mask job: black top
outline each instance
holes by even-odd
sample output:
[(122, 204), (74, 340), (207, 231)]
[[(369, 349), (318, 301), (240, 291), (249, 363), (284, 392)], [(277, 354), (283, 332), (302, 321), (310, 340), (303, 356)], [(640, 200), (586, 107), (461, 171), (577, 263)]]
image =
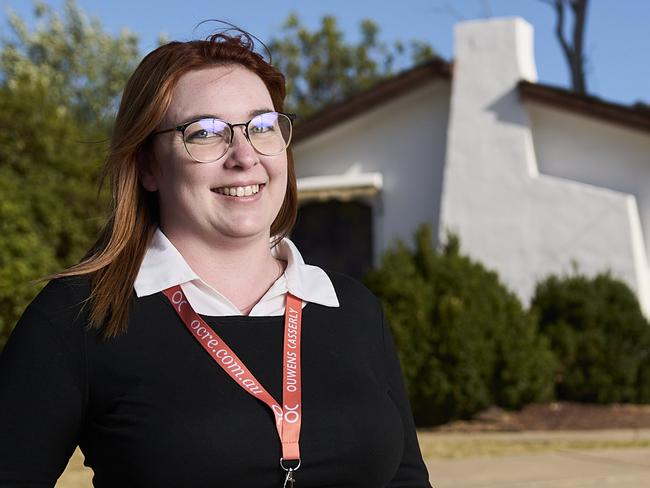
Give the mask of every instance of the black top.
[[(90, 291), (87, 279), (77, 277), (51, 281), (28, 307), (11, 336), (0, 359), (0, 487), (53, 487), (77, 444), (94, 472), (94, 487), (210, 488), (223, 487), (281, 487), (281, 448), (271, 409), (238, 386), (212, 359), (186, 329), (162, 293), (134, 299), (128, 333), (108, 341), (86, 329), (88, 311), (80, 306)], [(330, 273), (341, 307), (331, 308), (309, 303), (303, 310), (302, 357), (303, 420), (300, 441), (302, 466), (296, 473), (296, 487), (330, 487), (431, 487), (423, 464), (395, 350), (378, 301), (364, 286), (346, 276)], [(283, 317), (203, 316), (209, 325), (222, 337), (274, 397), (281, 401), (283, 329)]]

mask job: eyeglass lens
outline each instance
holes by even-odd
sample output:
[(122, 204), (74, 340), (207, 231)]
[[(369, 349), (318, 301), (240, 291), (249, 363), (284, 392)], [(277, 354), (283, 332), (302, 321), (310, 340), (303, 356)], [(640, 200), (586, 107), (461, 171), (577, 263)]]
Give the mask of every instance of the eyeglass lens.
[[(200, 162), (212, 162), (218, 160), (228, 151), (233, 135), (230, 126), (219, 119), (207, 118), (196, 121), (187, 126), (184, 132), (184, 142), (188, 152), (192, 158)], [(258, 153), (271, 156), (279, 154), (286, 149), (291, 139), (292, 127), (290, 118), (279, 112), (269, 112), (256, 116), (248, 122), (246, 129), (251, 144)]]

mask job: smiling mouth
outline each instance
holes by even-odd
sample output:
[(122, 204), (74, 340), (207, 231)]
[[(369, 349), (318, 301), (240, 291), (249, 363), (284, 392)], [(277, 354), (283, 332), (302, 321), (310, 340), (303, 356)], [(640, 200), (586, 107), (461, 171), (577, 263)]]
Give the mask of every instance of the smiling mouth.
[(253, 185), (244, 186), (226, 187), (221, 187), (211, 190), (222, 195), (237, 197), (251, 196), (256, 194), (266, 185), (262, 184), (257, 184)]

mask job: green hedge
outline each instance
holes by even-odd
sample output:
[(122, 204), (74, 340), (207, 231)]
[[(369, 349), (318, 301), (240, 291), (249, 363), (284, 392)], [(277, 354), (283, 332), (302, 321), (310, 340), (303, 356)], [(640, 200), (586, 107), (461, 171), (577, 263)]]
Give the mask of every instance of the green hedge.
[(578, 274), (563, 277), (551, 276), (538, 284), (531, 306), (531, 311), (538, 317), (540, 330), (549, 340), (558, 360), (556, 379), (556, 395), (558, 399), (602, 403), (625, 402), (650, 402), (650, 326), (642, 313), (636, 297), (627, 285), (605, 273), (592, 278)]
[(552, 397), (555, 362), (545, 340), (537, 334), (535, 323), (523, 308), (518, 299), (501, 284), (496, 274), (459, 253), (459, 240), (452, 236), (439, 252), (432, 247), (430, 226), (422, 225), (416, 233), (414, 251), (400, 241), (383, 256), (380, 267), (367, 275), (366, 283), (382, 300), (400, 355), (416, 422), (421, 425), (430, 425), (458, 418), (467, 418), (493, 403), (508, 408), (517, 408), (527, 403), (546, 400)]

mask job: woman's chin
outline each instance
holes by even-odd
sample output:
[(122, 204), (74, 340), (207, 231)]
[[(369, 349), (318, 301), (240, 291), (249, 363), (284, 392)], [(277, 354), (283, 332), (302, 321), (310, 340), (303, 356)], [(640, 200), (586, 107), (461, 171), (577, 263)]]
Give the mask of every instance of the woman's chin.
[(260, 239), (268, 239), (270, 235), (270, 227), (255, 225), (240, 224), (224, 228), (222, 227), (214, 229), (214, 233), (225, 239), (235, 239), (240, 240), (245, 239), (249, 240)]

